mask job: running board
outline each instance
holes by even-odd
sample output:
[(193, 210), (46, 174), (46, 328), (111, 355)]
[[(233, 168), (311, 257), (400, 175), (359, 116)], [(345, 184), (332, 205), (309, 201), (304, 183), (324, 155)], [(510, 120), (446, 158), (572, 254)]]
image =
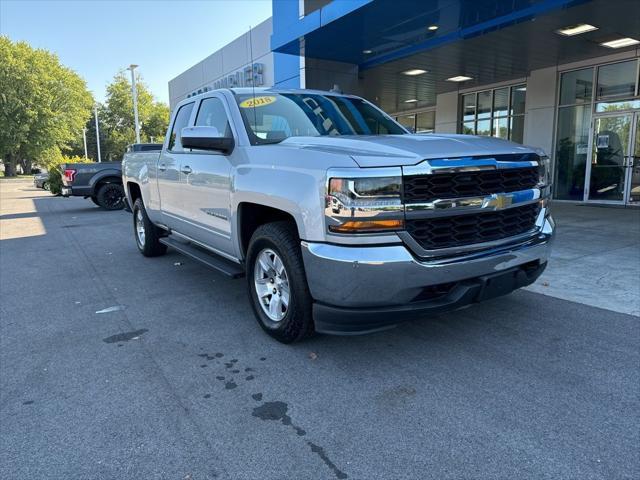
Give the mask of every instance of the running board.
[(160, 243), (164, 244), (193, 259), (231, 278), (242, 278), (245, 274), (243, 267), (214, 253), (210, 253), (189, 243), (183, 243), (169, 237), (163, 237), (159, 239)]

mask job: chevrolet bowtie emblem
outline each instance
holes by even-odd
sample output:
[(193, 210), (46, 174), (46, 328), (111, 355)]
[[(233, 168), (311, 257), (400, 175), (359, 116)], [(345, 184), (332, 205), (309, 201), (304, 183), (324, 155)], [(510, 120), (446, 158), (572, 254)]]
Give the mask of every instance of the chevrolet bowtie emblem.
[(500, 194), (495, 196), (492, 202), (491, 202), (496, 209), (503, 209), (509, 206), (513, 203), (513, 198), (509, 195)]

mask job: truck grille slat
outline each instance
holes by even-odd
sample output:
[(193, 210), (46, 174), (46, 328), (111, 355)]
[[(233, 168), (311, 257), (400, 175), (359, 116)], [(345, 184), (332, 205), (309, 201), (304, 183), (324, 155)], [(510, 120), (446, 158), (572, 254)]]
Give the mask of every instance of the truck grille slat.
[(408, 233), (419, 243), (422, 248), (429, 250), (462, 246), (473, 244), (498, 240), (525, 233), (533, 229), (540, 210), (540, 205), (536, 203), (499, 211), (451, 216), (416, 219), (407, 219), (406, 226)]
[(403, 177), (403, 195), (405, 203), (413, 203), (428, 202), (433, 200), (488, 195), (499, 192), (505, 193), (534, 188), (538, 183), (539, 175), (537, 166), (521, 168), (489, 170), (466, 172), (444, 173), (425, 175), (411, 175)]

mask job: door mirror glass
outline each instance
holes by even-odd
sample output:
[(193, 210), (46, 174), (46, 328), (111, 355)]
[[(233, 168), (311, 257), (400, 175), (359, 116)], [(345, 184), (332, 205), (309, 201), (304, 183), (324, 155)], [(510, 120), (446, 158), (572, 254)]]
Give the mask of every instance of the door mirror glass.
[(228, 153), (232, 151), (234, 146), (234, 141), (232, 137), (220, 133), (216, 127), (210, 126), (196, 126), (183, 128), (181, 132), (181, 141), (183, 148), (219, 151), (224, 153)]

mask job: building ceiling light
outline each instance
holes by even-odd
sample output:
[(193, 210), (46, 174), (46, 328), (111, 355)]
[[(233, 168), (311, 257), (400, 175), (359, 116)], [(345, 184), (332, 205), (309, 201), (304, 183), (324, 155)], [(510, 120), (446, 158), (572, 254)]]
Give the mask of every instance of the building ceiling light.
[(448, 78), (447, 81), (458, 82), (462, 82), (470, 80), (472, 80), (472, 77), (465, 76), (461, 75), (457, 76), (456, 76)]
[(572, 36), (577, 35), (596, 30), (599, 28), (589, 24), (579, 24), (577, 25), (569, 26), (556, 30), (556, 34), (557, 33), (564, 36)]
[(629, 37), (621, 38), (601, 43), (602, 46), (610, 48), (620, 48), (640, 44), (640, 41)]
[(419, 101), (416, 99), (408, 99), (410, 100), (405, 100), (404, 103), (414, 103)]
[(439, 28), (438, 25), (430, 25), (428, 28), (429, 31), (435, 31)]
[(412, 76), (422, 75), (421, 74), (427, 73), (427, 71), (422, 69), (412, 69), (401, 72), (405, 75)]
[(373, 53), (373, 51), (369, 49), (366, 49), (361, 53), (365, 54), (369, 54)]

